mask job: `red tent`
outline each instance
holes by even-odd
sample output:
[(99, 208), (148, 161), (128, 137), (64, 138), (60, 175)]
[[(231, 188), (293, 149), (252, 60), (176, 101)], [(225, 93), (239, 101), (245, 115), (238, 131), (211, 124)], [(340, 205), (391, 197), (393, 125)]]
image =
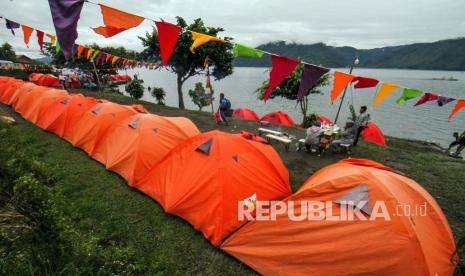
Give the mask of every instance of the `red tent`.
[(385, 138), (383, 133), (379, 127), (373, 123), (369, 122), (367, 128), (366, 128), (362, 131), (361, 136), (367, 141), (378, 145), (385, 146), (386, 146), (386, 143)]
[(252, 120), (259, 121), (260, 119), (256, 113), (253, 110), (245, 108), (241, 108), (237, 109), (234, 109), (232, 116), (235, 118), (237, 118), (247, 120)]
[(59, 80), (59, 79), (54, 76), (50, 75), (43, 75), (38, 79), (36, 83), (37, 85), (55, 87), (60, 87), (62, 86)]
[(320, 115), (319, 118), (319, 119), (322, 125), (323, 124), (333, 126), (334, 124), (331, 120), (326, 117)]
[(264, 121), (272, 123), (286, 126), (294, 126), (295, 124), (292, 118), (286, 113), (281, 111), (276, 111), (278, 112), (272, 112), (267, 114), (260, 119), (260, 121)]

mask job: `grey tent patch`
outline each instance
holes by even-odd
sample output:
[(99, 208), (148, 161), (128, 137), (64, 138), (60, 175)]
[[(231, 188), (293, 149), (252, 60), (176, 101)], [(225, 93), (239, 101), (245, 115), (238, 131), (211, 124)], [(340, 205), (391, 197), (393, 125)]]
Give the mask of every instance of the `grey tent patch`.
[[(368, 185), (366, 184), (360, 184), (360, 185), (353, 189), (349, 192), (336, 199), (335, 202), (342, 205), (350, 205), (358, 208), (362, 211), (368, 215), (371, 215), (372, 211), (370, 201), (370, 196), (368, 192)], [(360, 208), (360, 203), (361, 205), (364, 201), (364, 205)]]
[(206, 141), (206, 142), (199, 146), (196, 150), (203, 152), (205, 154), (209, 155), (210, 153), (211, 148), (213, 140), (213, 138), (211, 138)]
[(238, 162), (238, 156), (236, 153), (232, 158), (237, 162)]
[(158, 131), (158, 129), (156, 128), (152, 128), (152, 131), (155, 133), (159, 132)]
[(68, 98), (64, 98), (61, 102), (61, 104), (68, 104), (68, 103), (70, 99)]
[(138, 125), (139, 121), (139, 118), (136, 118), (132, 120), (129, 124), (130, 127), (134, 129), (136, 129)]
[(103, 107), (101, 106), (99, 107), (98, 107), (92, 110), (93, 113), (98, 115), (101, 111)]

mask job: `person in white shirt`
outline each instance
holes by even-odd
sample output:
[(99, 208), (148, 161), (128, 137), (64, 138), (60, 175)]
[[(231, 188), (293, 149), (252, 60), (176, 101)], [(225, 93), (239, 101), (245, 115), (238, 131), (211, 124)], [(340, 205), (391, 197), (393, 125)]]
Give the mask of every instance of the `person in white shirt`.
[(367, 108), (366, 106), (362, 106), (360, 109), (360, 114), (356, 119), (354, 123), (355, 124), (356, 132), (353, 145), (354, 147), (357, 146), (359, 138), (361, 133), (367, 126), (370, 119), (370, 115), (367, 112)]
[(312, 147), (315, 147), (319, 145), (320, 139), (324, 131), (321, 127), (321, 123), (317, 122), (309, 127), (306, 132), (305, 144), (307, 151), (310, 151)]

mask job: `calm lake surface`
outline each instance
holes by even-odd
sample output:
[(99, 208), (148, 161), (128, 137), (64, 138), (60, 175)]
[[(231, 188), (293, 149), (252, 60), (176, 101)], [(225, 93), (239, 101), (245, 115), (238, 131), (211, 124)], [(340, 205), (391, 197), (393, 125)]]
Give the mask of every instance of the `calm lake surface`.
[[(373, 110), (371, 106), (376, 94), (376, 88), (354, 90), (348, 89), (338, 122), (339, 125), (343, 125), (349, 115), (349, 105), (353, 103), (357, 111), (362, 104), (369, 106), (369, 112), (373, 121), (381, 128), (386, 135), (435, 142), (445, 146), (451, 141), (453, 132), (462, 132), (465, 128), (465, 110), (459, 113), (450, 124), (447, 120), (448, 116), (455, 105), (455, 101), (440, 108), (434, 101), (414, 108), (416, 100), (412, 100), (404, 105), (398, 105), (394, 102), (401, 95), (402, 91), (398, 90)], [(270, 100), (266, 103), (258, 100), (254, 91), (263, 81), (267, 80), (269, 75), (268, 68), (239, 68), (234, 68), (234, 74), (227, 78), (213, 83), (216, 97), (221, 92), (225, 93), (226, 97), (231, 100), (233, 108), (249, 108), (255, 110), (260, 117), (269, 112), (281, 110), (286, 112), (292, 116), (296, 123), (300, 123), (302, 119), (299, 106), (295, 102), (280, 98)], [(357, 75), (376, 78), (382, 81), (395, 83), (402, 86), (420, 89), (426, 92), (433, 91), (448, 97), (465, 98), (465, 71), (431, 71), (387, 69), (360, 69), (356, 68), (353, 73)], [(178, 102), (176, 88), (176, 76), (165, 69), (158, 70), (135, 69), (126, 71), (130, 75), (138, 74), (140, 79), (144, 79), (144, 87), (163, 87), (166, 92), (166, 104), (170, 106), (177, 106)], [(331, 106), (329, 95), (331, 86), (323, 88), (324, 95), (311, 95), (309, 112), (315, 112), (334, 120), (340, 100)], [(187, 91), (193, 88), (196, 82), (205, 82), (205, 76), (198, 76), (190, 79), (183, 85), (185, 106), (190, 109), (197, 109), (188, 96)], [(143, 100), (155, 101), (149, 93), (145, 93)], [(459, 81), (433, 80), (452, 77)], [(346, 73), (349, 69), (337, 69)], [(119, 88), (124, 92), (124, 86)], [(210, 106), (203, 109), (210, 110)], [(215, 106), (219, 105), (215, 101)]]

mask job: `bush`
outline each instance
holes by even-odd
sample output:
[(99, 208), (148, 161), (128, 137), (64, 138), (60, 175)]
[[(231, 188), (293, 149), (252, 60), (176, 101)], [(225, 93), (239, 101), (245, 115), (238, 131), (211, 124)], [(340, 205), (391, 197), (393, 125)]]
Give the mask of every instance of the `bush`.
[(199, 82), (195, 84), (195, 86), (194, 90), (189, 90), (188, 94), (196, 106), (197, 105), (199, 108), (199, 110), (202, 110), (202, 108), (209, 105), (208, 100), (206, 96), (206, 91), (201, 82)]
[(166, 94), (163, 88), (159, 87), (154, 87), (151, 91), (151, 95), (156, 99), (157, 103), (161, 105), (165, 105), (165, 98)]
[(144, 87), (142, 84), (144, 80), (140, 80), (135, 76), (134, 75), (134, 79), (129, 82), (125, 89), (125, 90), (133, 99), (138, 100), (143, 96), (145, 88)]

